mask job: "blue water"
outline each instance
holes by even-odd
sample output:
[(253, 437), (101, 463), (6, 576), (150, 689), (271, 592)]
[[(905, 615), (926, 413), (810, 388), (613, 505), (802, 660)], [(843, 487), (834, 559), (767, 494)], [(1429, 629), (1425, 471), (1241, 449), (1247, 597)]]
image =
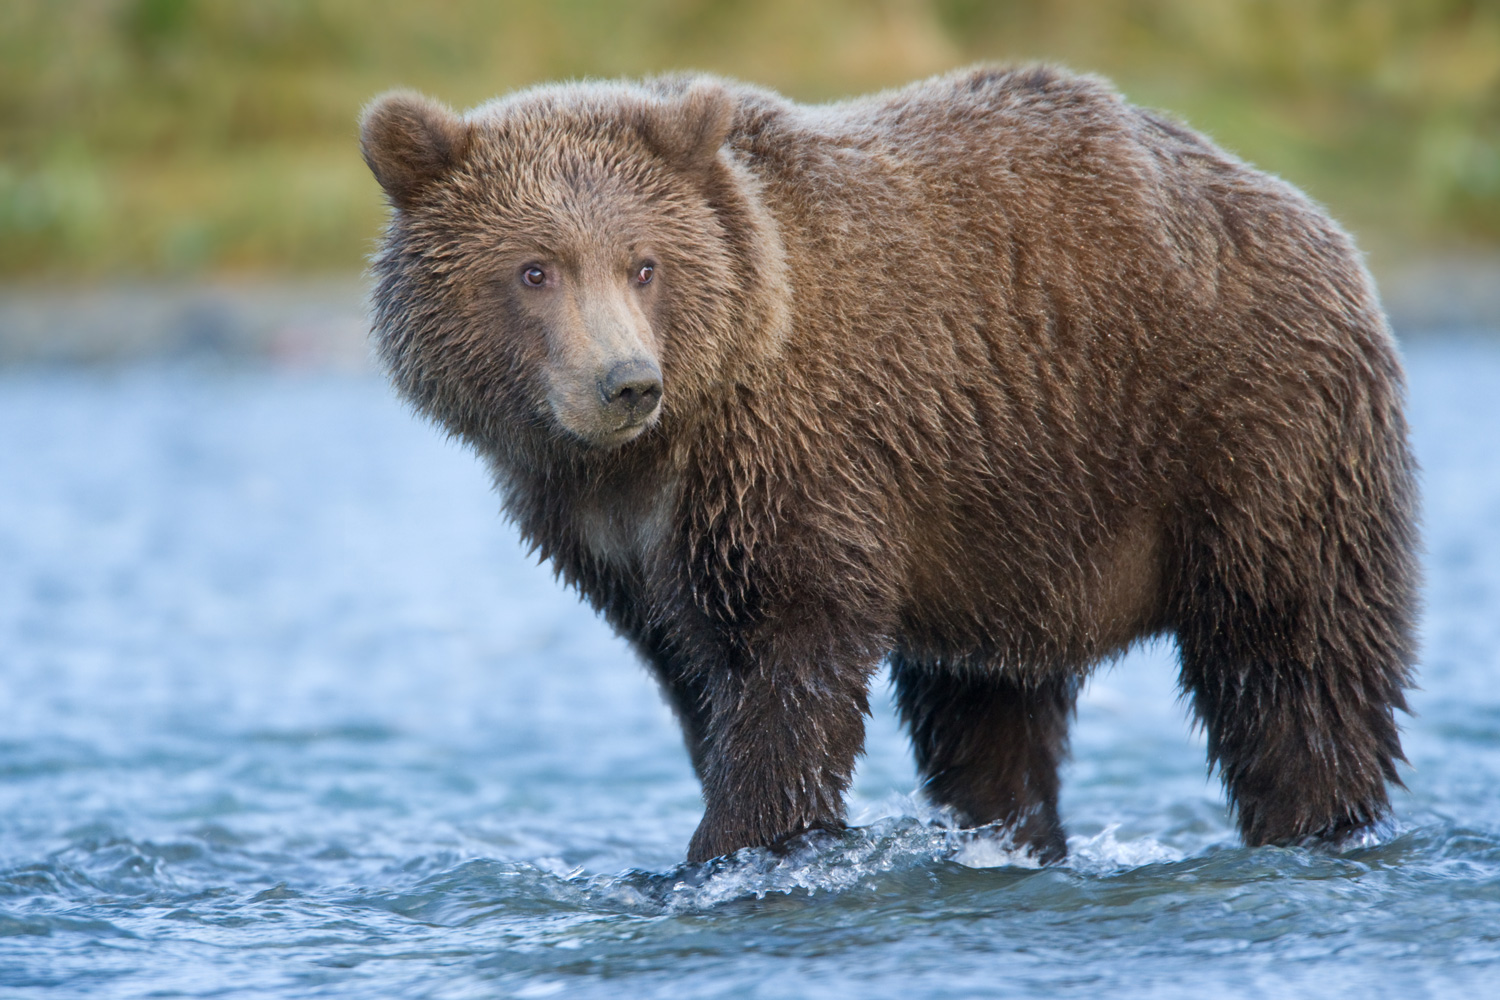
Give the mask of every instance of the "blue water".
[(680, 864), (702, 804), (671, 716), (626, 648), (519, 551), (475, 460), (403, 411), (376, 377), (153, 366), (107, 372), (0, 371), (0, 993), (7, 997), (576, 997), (1311, 996), (1481, 996), (1500, 990), (1500, 346), (1479, 341), (1420, 342), (1408, 352), (1416, 446), (1425, 469), (1428, 580), (1422, 677), (1404, 739), (1411, 760), (1389, 832), (1344, 854), (1239, 847), (1173, 684), (1171, 647), (1148, 648), (1096, 676), (1080, 709), (1063, 801), (1072, 854), (1067, 866), (1040, 871), (992, 846), (962, 842), (914, 795), (915, 777), (882, 684), (850, 809), (858, 829), (778, 858), (758, 851), (707, 867)]

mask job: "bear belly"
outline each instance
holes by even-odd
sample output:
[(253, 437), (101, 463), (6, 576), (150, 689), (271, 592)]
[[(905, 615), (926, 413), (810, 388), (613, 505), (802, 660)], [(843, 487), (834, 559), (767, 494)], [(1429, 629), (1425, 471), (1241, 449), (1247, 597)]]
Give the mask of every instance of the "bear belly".
[[(902, 613), (897, 647), (907, 660), (945, 667), (1003, 673), (1021, 683), (1062, 672), (1083, 675), (1099, 662), (1124, 652), (1131, 644), (1166, 630), (1161, 513), (1137, 509), (1120, 518), (1121, 525), (1104, 539), (1082, 548), (1087, 554), (1083, 559), (1006, 549), (1004, 536), (979, 541), (969, 537), (964, 545), (916, 546), (925, 555), (911, 563), (909, 596)], [(937, 550), (952, 553), (953, 559), (938, 565), (926, 554)]]

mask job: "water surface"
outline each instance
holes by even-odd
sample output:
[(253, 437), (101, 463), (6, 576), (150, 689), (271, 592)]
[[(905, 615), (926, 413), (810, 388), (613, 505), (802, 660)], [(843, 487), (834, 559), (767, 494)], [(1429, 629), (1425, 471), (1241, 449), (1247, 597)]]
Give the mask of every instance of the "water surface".
[(405, 412), (376, 378), (154, 366), (102, 372), (0, 372), (0, 993), (20, 997), (690, 997), (1199, 996), (1482, 996), (1500, 982), (1500, 534), (1500, 349), (1480, 341), (1421, 343), (1408, 350), (1416, 447), (1424, 466), (1428, 578), (1422, 675), (1404, 737), (1411, 763), (1389, 832), (1344, 854), (1239, 847), (1174, 687), (1171, 647), (1149, 647), (1095, 678), (1081, 707), (1062, 801), (1072, 854), (1066, 866), (1040, 871), (993, 845), (963, 843), (923, 804), (882, 683), (850, 808), (858, 828), (779, 857), (758, 851), (704, 867), (679, 864), (702, 806), (672, 718), (629, 651), (517, 547), (477, 462)]

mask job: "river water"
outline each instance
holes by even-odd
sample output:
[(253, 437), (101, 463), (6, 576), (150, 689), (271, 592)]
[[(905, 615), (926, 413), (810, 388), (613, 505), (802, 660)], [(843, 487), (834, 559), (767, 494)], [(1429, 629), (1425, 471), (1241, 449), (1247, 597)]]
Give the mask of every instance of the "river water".
[(1428, 578), (1422, 674), (1404, 739), (1410, 759), (1391, 830), (1344, 854), (1239, 847), (1174, 685), (1172, 648), (1148, 647), (1095, 677), (1080, 708), (1062, 806), (1072, 849), (1067, 865), (1040, 871), (992, 846), (961, 843), (914, 794), (914, 775), (882, 681), (849, 811), (858, 828), (779, 858), (759, 851), (705, 867), (680, 864), (702, 804), (671, 716), (626, 648), (519, 550), (476, 461), (404, 411), (377, 377), (162, 365), (98, 371), (9, 369), (0, 374), (0, 988), (5, 997), (819, 997), (1493, 996), (1500, 976), (1500, 347), (1492, 340), (1421, 341), (1408, 350), (1414, 440), (1424, 468)]

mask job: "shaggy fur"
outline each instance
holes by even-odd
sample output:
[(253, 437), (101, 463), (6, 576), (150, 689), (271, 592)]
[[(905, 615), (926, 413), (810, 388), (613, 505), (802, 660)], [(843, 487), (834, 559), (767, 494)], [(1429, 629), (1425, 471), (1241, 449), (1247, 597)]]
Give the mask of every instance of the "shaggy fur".
[[(1401, 754), (1395, 720), (1413, 660), (1415, 493), (1401, 405), (1402, 372), (1371, 282), (1347, 236), (1298, 191), (1237, 161), (1183, 126), (1126, 104), (1104, 83), (1043, 68), (980, 68), (858, 100), (812, 107), (707, 76), (537, 87), (458, 116), (413, 94), (387, 95), (365, 113), (362, 148), (395, 209), (374, 269), (378, 347), (401, 393), (484, 455), (521, 534), (642, 653), (680, 719), (707, 805), (688, 857), (700, 860), (841, 823), (842, 798), (863, 743), (869, 679), (887, 657), (927, 790), (969, 825), (1000, 824), (1045, 861), (1065, 855), (1056, 776), (1077, 689), (1091, 668), (1149, 635), (1176, 636), (1182, 675), (1248, 844), (1339, 840), (1381, 818)], [(625, 404), (614, 387), (620, 371), (642, 374)]]

